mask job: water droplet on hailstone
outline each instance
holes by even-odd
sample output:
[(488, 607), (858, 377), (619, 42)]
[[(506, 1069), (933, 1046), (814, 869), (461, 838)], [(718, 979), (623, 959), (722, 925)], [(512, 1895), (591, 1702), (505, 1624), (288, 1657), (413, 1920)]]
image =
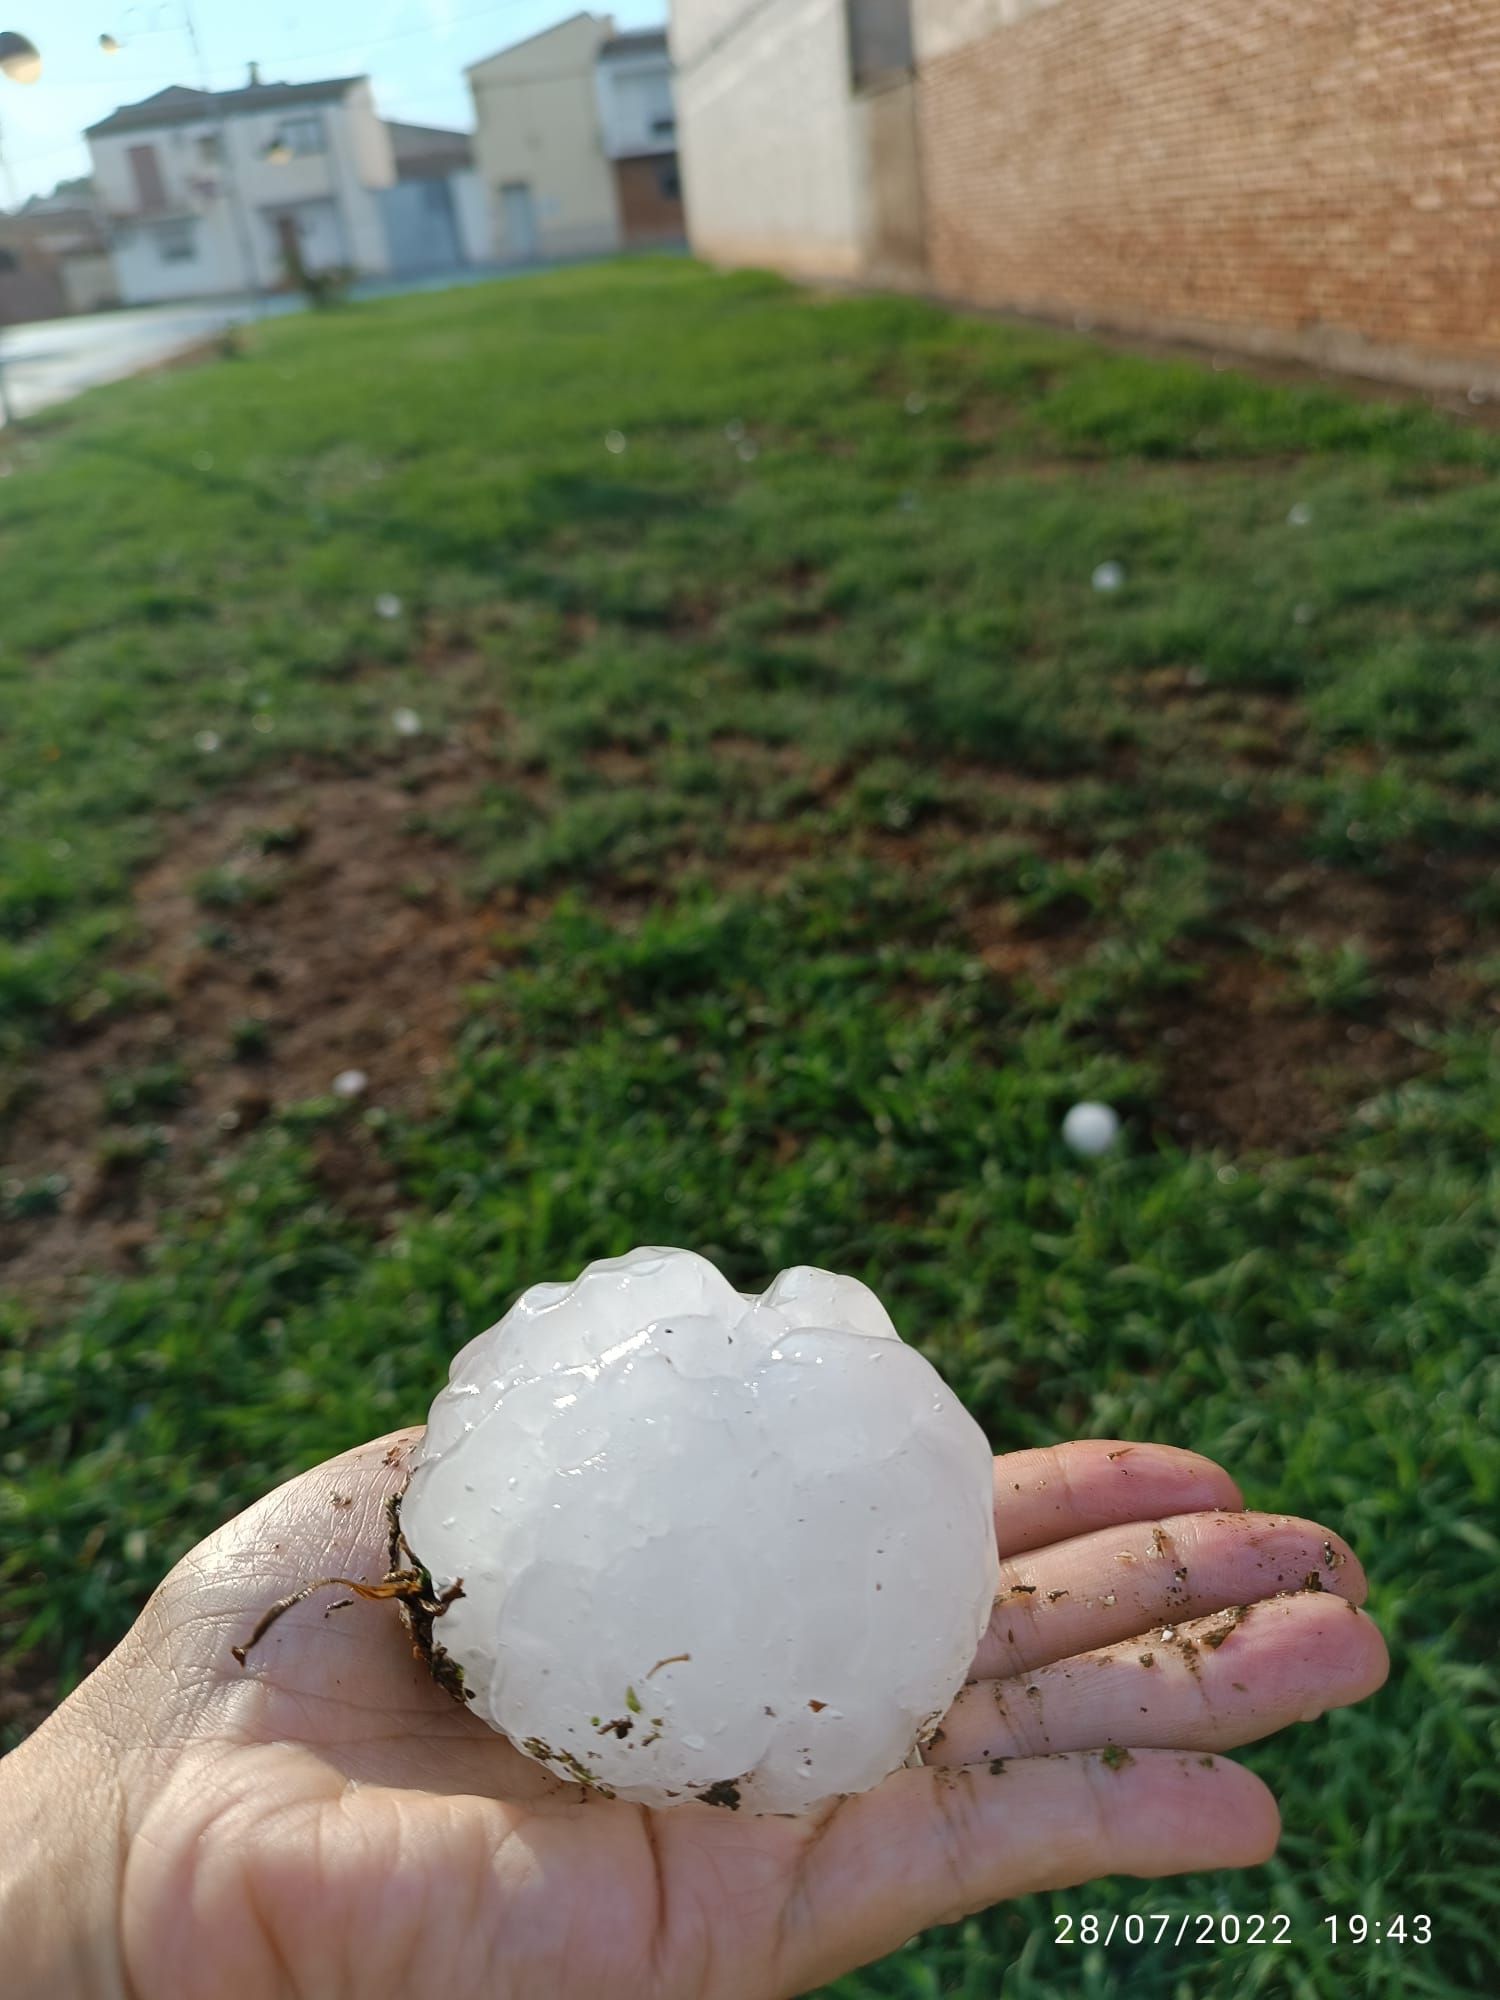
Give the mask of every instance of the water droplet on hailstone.
[(400, 1514), (404, 1536), (438, 1592), (462, 1579), (463, 1593), (433, 1625), (433, 1642), (460, 1672), (475, 1712), (555, 1772), (657, 1807), (700, 1795), (752, 1811), (801, 1812), (838, 1794), (865, 1790), (905, 1763), (960, 1688), (988, 1619), (997, 1582), (991, 1455), (984, 1434), (921, 1354), (901, 1341), (878, 1298), (857, 1280), (804, 1266), (782, 1272), (763, 1295), (739, 1294), (707, 1259), (682, 1249), (646, 1248), (590, 1264), (574, 1283), (536, 1286), (460, 1352), (434, 1405)]

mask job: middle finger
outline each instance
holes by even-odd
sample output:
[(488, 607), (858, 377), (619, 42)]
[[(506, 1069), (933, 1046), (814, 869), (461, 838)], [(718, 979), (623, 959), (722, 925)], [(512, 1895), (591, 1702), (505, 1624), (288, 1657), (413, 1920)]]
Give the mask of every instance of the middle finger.
[(1367, 1595), (1364, 1573), (1346, 1543), (1317, 1524), (1294, 1517), (1226, 1510), (1182, 1515), (1095, 1531), (1003, 1563), (992, 1617), (967, 1678), (974, 1680), (1001, 1677), (1128, 1637), (1155, 1624), (1205, 1615), (1229, 1605), (1256, 1601), (1284, 1591), (1318, 1587), (1359, 1605)]
[(960, 1691), (925, 1756), (928, 1763), (958, 1764), (1115, 1744), (1210, 1751), (1233, 1748), (1334, 1708), (1361, 1700), (1382, 1684), (1388, 1667), (1384, 1643), (1373, 1621), (1335, 1594), (1303, 1591), (1143, 1633), (1126, 1642), (1042, 1667), (1012, 1679), (973, 1684)]

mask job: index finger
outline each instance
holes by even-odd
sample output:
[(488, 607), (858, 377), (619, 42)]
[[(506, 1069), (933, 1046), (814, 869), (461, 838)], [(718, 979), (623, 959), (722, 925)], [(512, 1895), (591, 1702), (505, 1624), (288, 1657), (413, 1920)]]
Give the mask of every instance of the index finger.
[(1200, 1454), (1163, 1444), (1094, 1438), (997, 1457), (994, 1467), (995, 1532), (1002, 1559), (1108, 1526), (1216, 1507), (1240, 1511), (1245, 1503), (1236, 1484), (1222, 1468)]

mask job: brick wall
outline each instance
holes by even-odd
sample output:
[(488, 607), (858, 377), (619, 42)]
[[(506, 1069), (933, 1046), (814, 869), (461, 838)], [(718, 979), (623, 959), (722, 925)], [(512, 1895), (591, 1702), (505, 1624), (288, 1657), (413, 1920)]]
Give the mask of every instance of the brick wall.
[(956, 297), (1168, 333), (1435, 380), (1477, 380), (1500, 362), (1500, 0), (1030, 0), (914, 0), (928, 262), (934, 287)]

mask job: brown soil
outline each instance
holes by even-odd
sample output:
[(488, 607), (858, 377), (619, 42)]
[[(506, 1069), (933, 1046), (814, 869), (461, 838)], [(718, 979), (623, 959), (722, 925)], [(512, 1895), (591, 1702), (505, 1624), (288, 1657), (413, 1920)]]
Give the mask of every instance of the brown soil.
[[(419, 1112), (447, 1058), (469, 985), (491, 971), (552, 903), (512, 891), (478, 906), (460, 883), (457, 856), (428, 826), (500, 773), (481, 735), (361, 775), (300, 762), (273, 778), (211, 800), (175, 827), (171, 849), (137, 883), (138, 944), (130, 968), (156, 980), (160, 997), (125, 1014), (105, 1014), (41, 1053), (0, 1144), (0, 1180), (62, 1175), (68, 1186), (57, 1215), (0, 1223), (0, 1254), (10, 1283), (56, 1297), (82, 1271), (129, 1267), (152, 1241), (163, 1206), (197, 1200), (218, 1160), (277, 1109), (327, 1095), (340, 1071), (364, 1072), (366, 1091), (314, 1139), (316, 1171), (330, 1198), (381, 1234), (396, 1223), (403, 1197), (362, 1106)], [(1209, 837), (1228, 895), (1210, 934), (1183, 950), (1191, 978), (1118, 1029), (1119, 1044), (1159, 1068), (1158, 1125), (1178, 1143), (1296, 1152), (1324, 1141), (1368, 1097), (1422, 1068), (1424, 1052), (1406, 1029), (1474, 1005), (1473, 935), (1461, 906), (1483, 863), (1417, 855), (1400, 874), (1377, 878), (1307, 863), (1295, 817), (1266, 805)], [(950, 793), (942, 808), (905, 831), (866, 828), (845, 847), (920, 878), (995, 820), (998, 803), (1029, 843), (1055, 854), (1088, 852), (1087, 829), (1057, 823), (1064, 784), (952, 759), (940, 768)], [(964, 889), (950, 899), (949, 918), (994, 978), (1045, 999), (1099, 936), (1089, 909), (1062, 904), (1029, 919), (1016, 903)], [(770, 894), (818, 849), (796, 819), (739, 825), (713, 859), (686, 850), (653, 867), (591, 873), (592, 899), (626, 924), (659, 900), (662, 882), (707, 874), (720, 889)], [(1368, 953), (1378, 991), (1354, 1014), (1317, 1010), (1299, 989), (1292, 962), (1298, 941), (1328, 947), (1354, 940)], [(808, 763), (798, 749), (725, 734), (714, 745), (726, 762), (773, 780), (803, 775), (810, 795), (832, 804), (856, 773)], [(1274, 697), (1235, 697), (1240, 729), (1281, 764), (1305, 754), (1294, 708)], [(1151, 710), (1170, 709), (1173, 742), (1216, 739), (1224, 718), (1188, 677), (1154, 679)], [(189, 1082), (182, 1103), (109, 1116), (107, 1087), (162, 1063), (179, 1063)], [(650, 759), (616, 746), (590, 758), (597, 779), (630, 785), (649, 780)], [(120, 1146), (129, 1132), (148, 1131), (155, 1156), (141, 1161)], [(1137, 778), (1163, 747), (1121, 753)], [(510, 768), (503, 775), (545, 799), (545, 781)]]
[[(1295, 822), (1269, 815), (1220, 831), (1221, 868), (1243, 891), (1202, 946), (1182, 953), (1198, 974), (1193, 983), (1168, 995), (1119, 1036), (1127, 1050), (1160, 1065), (1159, 1122), (1176, 1142), (1295, 1154), (1316, 1147), (1344, 1128), (1361, 1104), (1430, 1066), (1420, 1032), (1496, 999), (1482, 989), (1472, 961), (1479, 940), (1462, 904), (1491, 866), (1475, 856), (1414, 856), (1396, 872), (1378, 877), (1310, 862), (1298, 847)], [(1295, 950), (1308, 945), (1327, 952), (1351, 943), (1367, 955), (1373, 991), (1342, 1009), (1314, 1005), (1295, 974)]]
[[(504, 927), (520, 921), (520, 910), (476, 907), (458, 885), (454, 853), (416, 821), (471, 790), (485, 776), (472, 754), (459, 747), (401, 768), (364, 775), (335, 774), (305, 763), (238, 795), (220, 795), (180, 825), (169, 852), (139, 880), (135, 905), (141, 940), (133, 964), (160, 983), (161, 1001), (87, 1028), (42, 1053), (5, 1137), (5, 1178), (63, 1174), (70, 1184), (58, 1215), (0, 1225), (0, 1252), (12, 1283), (54, 1288), (75, 1271), (129, 1264), (150, 1240), (161, 1203), (181, 1196), (209, 1161), (280, 1107), (327, 1095), (340, 1072), (358, 1069), (369, 1079), (360, 1103), (415, 1109), (444, 1064), (467, 984), (492, 963)], [(378, 1227), (392, 1219), (400, 1198), (368, 1125), (353, 1116), (316, 1140), (318, 1170), (332, 1195)], [(104, 1097), (108, 1082), (165, 1063), (180, 1063), (190, 1082), (183, 1103), (110, 1118)], [(163, 1157), (143, 1164), (112, 1160), (102, 1136), (150, 1124)], [(236, 1052), (236, 1037), (253, 1021), (264, 1029), (265, 1053)], [(206, 876), (228, 889), (224, 907), (205, 906), (200, 887)], [(268, 828), (279, 844), (264, 851)]]

